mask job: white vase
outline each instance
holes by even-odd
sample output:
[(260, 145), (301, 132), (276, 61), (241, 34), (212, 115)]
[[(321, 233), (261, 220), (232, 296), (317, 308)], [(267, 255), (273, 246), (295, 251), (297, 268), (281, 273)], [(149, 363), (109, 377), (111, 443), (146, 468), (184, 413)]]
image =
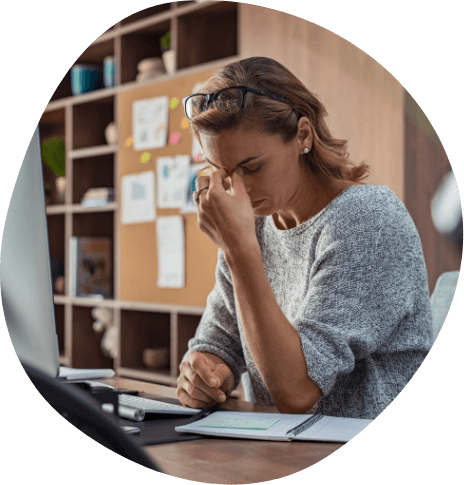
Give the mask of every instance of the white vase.
[(165, 68), (167, 74), (173, 74), (175, 71), (175, 51), (171, 49), (172, 50), (164, 51), (162, 54), (162, 56)]
[(66, 183), (66, 177), (62, 176), (57, 178), (55, 183), (56, 188), (55, 199), (55, 204), (63, 204), (65, 203)]

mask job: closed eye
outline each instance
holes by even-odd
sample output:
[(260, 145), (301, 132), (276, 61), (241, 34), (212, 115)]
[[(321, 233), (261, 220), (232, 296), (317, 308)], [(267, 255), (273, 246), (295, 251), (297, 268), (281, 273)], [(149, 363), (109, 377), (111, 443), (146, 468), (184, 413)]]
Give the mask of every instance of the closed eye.
[(253, 170), (246, 167), (242, 167), (244, 174), (256, 174), (262, 171), (262, 165), (257, 168)]

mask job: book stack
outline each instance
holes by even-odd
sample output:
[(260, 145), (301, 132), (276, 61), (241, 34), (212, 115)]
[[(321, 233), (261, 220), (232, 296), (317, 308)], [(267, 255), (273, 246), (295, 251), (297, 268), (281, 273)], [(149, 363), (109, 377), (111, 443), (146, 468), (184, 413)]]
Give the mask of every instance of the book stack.
[(104, 188), (91, 188), (87, 190), (83, 197), (81, 201), (81, 205), (88, 207), (95, 207), (104, 206), (111, 202), (114, 202), (115, 198), (114, 189), (112, 188)]
[(112, 240), (108, 238), (82, 237), (72, 237), (70, 241), (70, 262), (69, 281), (70, 295), (73, 297), (85, 297), (97, 299), (112, 298), (113, 294), (113, 275), (112, 252)]

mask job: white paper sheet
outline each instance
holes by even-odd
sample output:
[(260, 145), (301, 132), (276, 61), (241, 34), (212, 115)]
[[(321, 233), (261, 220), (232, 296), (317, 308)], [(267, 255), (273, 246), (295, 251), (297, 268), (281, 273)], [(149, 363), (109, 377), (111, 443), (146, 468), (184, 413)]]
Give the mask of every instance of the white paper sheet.
[(122, 201), (121, 220), (122, 224), (127, 224), (140, 223), (152, 221), (156, 219), (155, 206), (155, 184), (154, 180), (155, 176), (154, 171), (147, 171), (137, 174), (126, 175), (122, 179)]
[(189, 172), (190, 162), (190, 155), (178, 155), (173, 157), (159, 157), (157, 160), (157, 181), (158, 185), (157, 190), (158, 197), (157, 202), (159, 208), (181, 208), (185, 205), (187, 196), (190, 171)]
[(167, 142), (169, 107), (169, 97), (163, 96), (149, 99), (138, 100), (133, 103), (132, 110), (133, 149), (137, 150), (142, 150), (166, 147)]
[(185, 256), (184, 233), (184, 226), (182, 216), (166, 216), (157, 219), (157, 238), (158, 260), (158, 287), (181, 288), (185, 286)]

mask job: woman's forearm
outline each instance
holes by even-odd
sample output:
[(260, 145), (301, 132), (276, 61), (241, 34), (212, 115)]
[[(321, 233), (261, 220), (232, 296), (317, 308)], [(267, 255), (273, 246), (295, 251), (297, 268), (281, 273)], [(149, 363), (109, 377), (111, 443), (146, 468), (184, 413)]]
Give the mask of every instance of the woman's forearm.
[(309, 378), (298, 332), (290, 323), (280, 308), (267, 279), (261, 259), (259, 246), (257, 245), (245, 250), (235, 250), (224, 255), (230, 270), (244, 334), (253, 360), (279, 411), (290, 413), (302, 413), (307, 411), (321, 398), (321, 392), (317, 385)]

